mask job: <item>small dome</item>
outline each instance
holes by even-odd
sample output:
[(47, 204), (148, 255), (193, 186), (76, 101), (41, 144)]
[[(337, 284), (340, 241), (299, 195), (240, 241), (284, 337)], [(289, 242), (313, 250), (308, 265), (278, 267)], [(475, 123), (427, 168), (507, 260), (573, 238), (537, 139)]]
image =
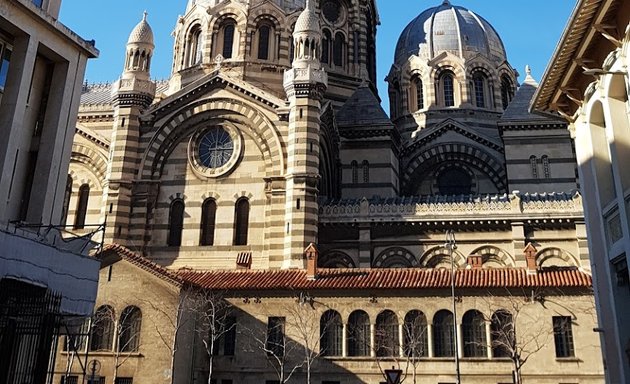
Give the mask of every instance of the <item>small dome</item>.
[(130, 35), (127, 44), (138, 43), (142, 43), (152, 45), (154, 45), (154, 35), (152, 29), (147, 21), (147, 12), (145, 11), (142, 21), (140, 21), (133, 30)]
[(487, 56), (491, 61), (506, 61), (505, 48), (497, 32), (485, 19), (465, 8), (451, 5), (450, 1), (444, 0), (441, 5), (424, 11), (420, 15), (410, 22), (401, 35), (398, 41), (395, 54), (395, 63), (401, 65), (413, 55), (425, 54), (432, 58), (436, 56), (442, 51), (446, 51), (463, 58), (469, 58), (479, 53)]
[(321, 30), (319, 17), (315, 11), (311, 0), (307, 0), (305, 7), (295, 24), (294, 33), (313, 32), (317, 34), (321, 34)]

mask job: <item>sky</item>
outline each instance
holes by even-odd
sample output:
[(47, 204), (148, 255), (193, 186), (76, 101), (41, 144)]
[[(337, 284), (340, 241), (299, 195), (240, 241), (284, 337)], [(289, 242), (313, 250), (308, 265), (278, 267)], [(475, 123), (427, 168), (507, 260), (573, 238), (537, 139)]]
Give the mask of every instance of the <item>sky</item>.
[[(154, 31), (156, 43), (151, 76), (156, 79), (165, 79), (170, 76), (173, 48), (173, 31), (179, 15), (184, 13), (187, 0), (63, 0), (59, 20), (87, 40), (95, 40), (101, 57), (89, 61), (85, 80), (91, 83), (110, 82), (117, 79), (122, 71), (126, 41), (133, 28), (141, 20), (144, 9), (149, 13), (148, 20)], [(503, 40), (510, 64), (520, 73), (519, 83), (525, 78), (525, 65), (530, 65), (534, 78), (540, 81), (576, 2), (571, 0), (451, 0), (453, 4), (468, 8), (484, 18), (492, 24)], [(425, 9), (439, 5), (443, 0), (377, 0), (381, 23), (377, 32), (377, 57), (379, 94), (386, 100), (387, 86), (384, 80), (393, 61), (394, 50), (399, 36), (405, 26)], [(383, 104), (387, 112), (387, 99)]]

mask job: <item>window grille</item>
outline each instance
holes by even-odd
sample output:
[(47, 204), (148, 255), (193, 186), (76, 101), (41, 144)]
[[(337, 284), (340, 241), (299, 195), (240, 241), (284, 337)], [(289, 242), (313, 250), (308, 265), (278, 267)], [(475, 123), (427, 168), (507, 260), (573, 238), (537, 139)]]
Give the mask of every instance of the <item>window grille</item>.
[(362, 165), (363, 175), (363, 183), (369, 183), (370, 181), (370, 168), (369, 163), (366, 159), (366, 161), (363, 161)]
[(74, 376), (74, 375), (72, 376), (61, 376), (60, 380), (60, 384), (78, 384), (78, 376)]
[(397, 316), (391, 311), (387, 310), (382, 312), (377, 316), (376, 323), (376, 344), (377, 349), (376, 352), (377, 356), (399, 356), (399, 328)]
[(320, 320), (320, 352), (322, 356), (342, 356), (343, 326), (341, 317), (339, 313), (333, 310), (329, 310), (323, 314)]
[(75, 217), (74, 229), (84, 229), (85, 225), (88, 207), (90, 188), (88, 184), (83, 184), (79, 189), (78, 199), (76, 212)]
[(553, 326), (556, 356), (560, 358), (567, 357), (574, 357), (574, 349), (572, 329), (572, 321), (570, 316), (553, 316)]
[(413, 310), (406, 314), (404, 321), (403, 333), (404, 339), (404, 352), (406, 357), (419, 357), (428, 356), (428, 337), (426, 316), (421, 311)]
[(433, 337), (434, 357), (454, 357), (454, 329), (453, 316), (451, 312), (446, 310), (442, 310), (435, 314), (433, 325)]
[(242, 198), (237, 201), (235, 208), (235, 226), (234, 241), (234, 245), (247, 245), (248, 241), (248, 232), (249, 218), (250, 206), (249, 202), (247, 198)]
[(348, 355), (353, 357), (360, 356), (370, 356), (371, 347), (370, 342), (371, 336), (369, 315), (363, 311), (355, 311), (349, 316), (347, 334), (347, 341)]
[(92, 325), (90, 341), (90, 351), (111, 351), (113, 346), (114, 326), (114, 311), (112, 307), (108, 306), (100, 306), (94, 314), (92, 321)]
[(133, 378), (117, 377), (115, 380), (115, 384), (133, 384)]
[(532, 156), (534, 155), (530, 156), (530, 164), (532, 173), (532, 177), (535, 179), (538, 179), (538, 167), (537, 160), (536, 156)]
[(352, 182), (352, 184), (357, 184), (358, 182), (358, 165), (357, 161), (352, 161), (351, 164)]
[(545, 155), (541, 157), (543, 167), (544, 175), (545, 179), (549, 179), (551, 177), (550, 172), (550, 168), (549, 157), (546, 155)]
[(485, 321), (483, 316), (484, 315), (477, 311), (469, 311), (464, 315), (462, 324), (464, 347), (464, 357), (487, 357), (487, 350), (486, 346), (487, 342), (486, 336)]
[(284, 317), (269, 317), (268, 322), (267, 337), (266, 344), (266, 348), (268, 355), (272, 355), (278, 357), (284, 356), (285, 348), (285, 325), (286, 321)]
[(184, 217), (185, 205), (182, 200), (176, 200), (172, 202), (170, 209), (169, 221), (169, 225), (168, 246), (181, 246), (182, 242), (183, 223)]
[(214, 199), (210, 198), (205, 200), (202, 206), (201, 233), (200, 245), (205, 246), (210, 246), (214, 245), (214, 240), (216, 220), (216, 215), (217, 205)]
[(134, 306), (128, 306), (122, 312), (119, 322), (120, 332), (119, 330), (118, 349), (121, 352), (137, 352), (139, 347), (139, 342), (141, 331), (142, 314), (139, 308)]

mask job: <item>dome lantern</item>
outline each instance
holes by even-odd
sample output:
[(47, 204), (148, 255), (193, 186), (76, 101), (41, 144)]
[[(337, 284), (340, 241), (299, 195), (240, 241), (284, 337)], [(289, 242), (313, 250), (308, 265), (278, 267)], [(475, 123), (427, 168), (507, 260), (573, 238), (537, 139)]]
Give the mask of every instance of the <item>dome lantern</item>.
[(293, 67), (298, 68), (305, 68), (309, 66), (316, 68), (320, 68), (321, 41), (322, 35), (319, 17), (315, 11), (315, 7), (312, 0), (306, 0), (305, 7), (296, 22), (293, 35), (295, 50), (295, 55), (293, 63)]

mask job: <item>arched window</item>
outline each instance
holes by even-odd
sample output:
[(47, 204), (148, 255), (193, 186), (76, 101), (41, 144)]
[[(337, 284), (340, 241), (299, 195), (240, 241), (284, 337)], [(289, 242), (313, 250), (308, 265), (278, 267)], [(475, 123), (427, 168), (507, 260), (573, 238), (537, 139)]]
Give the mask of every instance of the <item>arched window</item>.
[(425, 314), (418, 310), (412, 310), (406, 314), (404, 321), (403, 332), (403, 348), (405, 356), (417, 358), (420, 357), (428, 356), (428, 341), (427, 322)]
[(543, 167), (544, 177), (545, 179), (549, 179), (551, 177), (550, 172), (550, 167), (549, 158), (547, 155), (543, 155), (541, 158), (542, 163)]
[(512, 351), (516, 351), (516, 343), (513, 317), (507, 310), (499, 310), (492, 315), (491, 324), (491, 345), (494, 358), (507, 358), (512, 356)]
[(188, 40), (188, 61), (188, 66), (193, 66), (201, 63), (202, 59), (202, 31), (200, 26), (196, 25), (191, 29)]
[(202, 206), (201, 228), (201, 232), (200, 245), (205, 246), (209, 246), (214, 245), (215, 224), (216, 220), (216, 215), (217, 205), (215, 200), (211, 198), (205, 200)]
[(513, 97), (513, 92), (512, 83), (508, 76), (504, 75), (501, 78), (501, 90), (502, 104), (504, 111), (508, 106)]
[(61, 225), (66, 225), (67, 223), (67, 218), (69, 210), (70, 201), (72, 193), (73, 181), (72, 176), (68, 175), (67, 180), (66, 186), (64, 194), (64, 201), (62, 211), (62, 218)]
[(351, 170), (352, 182), (353, 184), (357, 184), (358, 182), (358, 165), (357, 161), (352, 161), (351, 164)]
[(441, 82), (443, 94), (443, 101), (445, 107), (451, 107), (455, 106), (455, 99), (454, 78), (452, 73), (448, 72), (441, 76)]
[(433, 337), (434, 357), (454, 357), (454, 331), (453, 314), (447, 310), (441, 310), (435, 314), (433, 321)]
[(370, 166), (368, 161), (366, 160), (365, 159), (362, 163), (363, 177), (363, 183), (369, 183), (370, 181)]
[(90, 340), (90, 351), (111, 351), (113, 347), (114, 326), (115, 318), (115, 314), (112, 307), (105, 305), (98, 308), (93, 316), (92, 321)]
[(413, 85), (414, 83), (416, 101), (415, 106), (415, 110), (420, 110), (424, 109), (424, 96), (423, 83), (421, 79), (417, 76), (413, 79)]
[(445, 170), (440, 173), (437, 179), (438, 188), (441, 195), (470, 195), (472, 192), (472, 181), (470, 175), (465, 171), (459, 168), (452, 167)]
[(226, 59), (233, 58), (233, 53), (235, 33), (236, 28), (234, 22), (230, 20), (224, 24), (222, 32), (223, 38), (222, 40), (223, 42), (222, 56)]
[(342, 32), (337, 32), (335, 35), (333, 50), (333, 62), (336, 67), (343, 67), (344, 63), (344, 57), (343, 59), (345, 48), (345, 37)]
[(333, 310), (329, 310), (323, 314), (320, 320), (320, 352), (322, 356), (342, 356), (343, 326), (341, 316), (339, 313)]
[(531, 157), (530, 155), (530, 165), (532, 173), (532, 177), (537, 180), (539, 176), (538, 171), (538, 164), (536, 156), (532, 155)]
[(185, 205), (182, 200), (174, 200), (171, 205), (169, 215), (169, 223), (168, 246), (181, 246), (182, 240), (183, 225), (184, 217)]
[(351, 313), (348, 320), (347, 333), (347, 340), (348, 356), (354, 357), (359, 356), (370, 356), (371, 347), (370, 343), (371, 337), (369, 317), (367, 313), (359, 310)]
[(142, 316), (140, 309), (134, 306), (129, 306), (122, 311), (119, 322), (119, 326), (118, 351), (123, 352), (137, 352), (139, 347), (140, 335)]
[(271, 27), (268, 25), (261, 25), (258, 29), (258, 53), (257, 57), (261, 60), (269, 60), (271, 31)]
[(250, 206), (249, 202), (247, 198), (242, 198), (237, 201), (235, 208), (235, 216), (234, 245), (247, 245), (248, 241), (248, 236), (249, 216)]
[(478, 72), (473, 75), (473, 82), (476, 106), (480, 108), (485, 108), (486, 106), (485, 92), (486, 84), (486, 77), (481, 73)]
[(378, 315), (376, 319), (376, 332), (375, 336), (376, 342), (376, 353), (378, 357), (389, 356), (399, 356), (399, 326), (397, 317), (395, 313), (389, 310), (385, 310)]
[(485, 324), (485, 320), (483, 314), (478, 311), (472, 310), (465, 313), (462, 324), (464, 347), (464, 357), (487, 357), (487, 344)]
[(332, 38), (331, 32), (329, 30), (325, 29), (323, 32), (322, 45), (322, 49), (321, 62), (325, 64), (330, 64), (330, 54)]
[(76, 212), (75, 216), (74, 229), (84, 229), (88, 207), (88, 202), (89, 198), (90, 188), (88, 184), (83, 184), (79, 189), (77, 205)]

